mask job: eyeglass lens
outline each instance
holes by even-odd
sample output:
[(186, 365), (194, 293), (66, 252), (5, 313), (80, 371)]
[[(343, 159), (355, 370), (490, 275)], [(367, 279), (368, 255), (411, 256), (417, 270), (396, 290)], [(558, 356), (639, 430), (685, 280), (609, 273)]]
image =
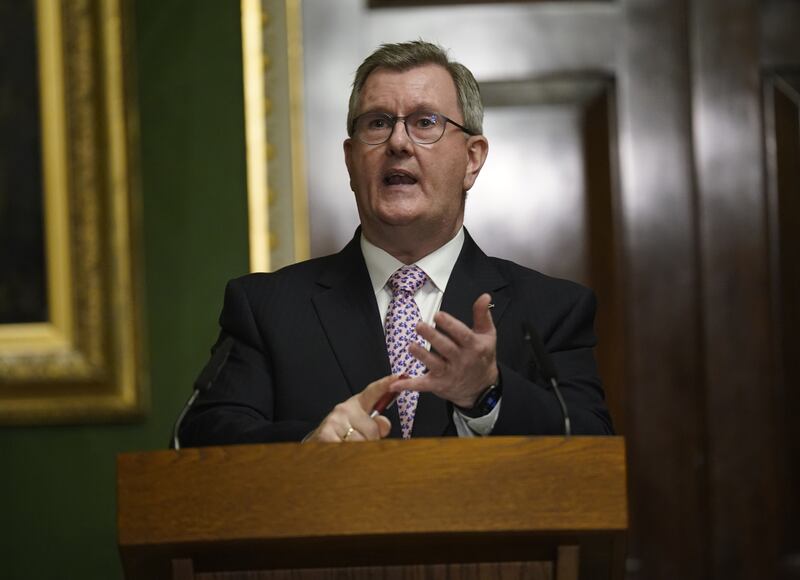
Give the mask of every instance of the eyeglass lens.
[(392, 133), (396, 122), (404, 122), (407, 133), (411, 139), (420, 144), (430, 144), (441, 138), (446, 124), (445, 118), (436, 113), (419, 111), (404, 117), (396, 117), (383, 113), (367, 113), (358, 117), (355, 126), (355, 135), (358, 139), (367, 144), (379, 144), (388, 140)]

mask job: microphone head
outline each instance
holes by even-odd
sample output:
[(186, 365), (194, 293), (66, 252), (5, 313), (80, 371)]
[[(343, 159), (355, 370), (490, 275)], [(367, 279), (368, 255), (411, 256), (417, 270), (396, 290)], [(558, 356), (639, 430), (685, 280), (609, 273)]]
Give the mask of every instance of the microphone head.
[(524, 329), (524, 338), (531, 348), (533, 358), (536, 365), (545, 380), (550, 384), (554, 379), (557, 383), (558, 377), (556, 369), (539, 336), (529, 324), (525, 323), (523, 327)]

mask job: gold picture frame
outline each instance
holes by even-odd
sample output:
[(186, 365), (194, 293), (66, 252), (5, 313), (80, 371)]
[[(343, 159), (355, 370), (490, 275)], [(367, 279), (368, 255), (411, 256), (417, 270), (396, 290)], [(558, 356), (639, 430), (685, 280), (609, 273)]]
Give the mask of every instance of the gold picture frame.
[(124, 65), (131, 55), (124, 0), (37, 0), (35, 14), (38, 52), (48, 320), (41, 323), (0, 324), (0, 424), (116, 422), (142, 417), (147, 406), (147, 389), (140, 308), (142, 292), (138, 249), (139, 215), (135, 166), (136, 120), (130, 69)]
[(303, 128), (302, 11), (301, 0), (241, 0), (241, 13), (245, 115), (250, 263), (250, 271), (269, 271), (309, 258), (310, 248), (308, 204), (305, 171)]

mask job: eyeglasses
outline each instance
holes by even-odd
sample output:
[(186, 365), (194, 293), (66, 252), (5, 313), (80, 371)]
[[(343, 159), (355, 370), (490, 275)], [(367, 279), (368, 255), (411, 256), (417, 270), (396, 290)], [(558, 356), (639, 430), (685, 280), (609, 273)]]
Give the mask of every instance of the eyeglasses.
[(418, 111), (406, 116), (393, 116), (386, 113), (376, 112), (368, 112), (358, 116), (353, 120), (352, 131), (353, 136), (363, 143), (370, 145), (376, 145), (384, 143), (390, 139), (397, 121), (403, 121), (407, 134), (411, 140), (418, 144), (431, 144), (441, 140), (448, 122), (452, 124), (469, 135), (477, 134), (440, 113), (425, 111)]

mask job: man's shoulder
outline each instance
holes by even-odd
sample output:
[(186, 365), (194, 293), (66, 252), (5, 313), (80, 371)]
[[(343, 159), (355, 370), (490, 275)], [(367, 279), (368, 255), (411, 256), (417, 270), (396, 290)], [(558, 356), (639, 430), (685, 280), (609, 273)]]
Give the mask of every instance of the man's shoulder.
[(510, 260), (487, 255), (466, 231), (466, 236), (464, 249), (460, 257), (467, 265), (468, 272), (482, 277), (487, 276), (498, 282), (502, 281), (510, 286), (514, 290), (527, 293), (534, 292), (539, 296), (559, 296), (574, 301), (584, 296), (594, 294), (590, 289), (576, 282), (552, 276)]
[(261, 291), (269, 288), (292, 287), (297, 290), (304, 286), (312, 286), (327, 271), (336, 264), (339, 253), (326, 256), (314, 258), (294, 263), (271, 272), (258, 272), (246, 274), (235, 278), (229, 281), (227, 285), (241, 288), (247, 291), (257, 290)]
[(538, 295), (553, 298), (567, 299), (569, 301), (573, 301), (594, 293), (591, 289), (575, 281), (552, 276), (509, 260), (495, 257), (487, 257), (507, 282), (512, 286), (524, 292), (534, 292)]

